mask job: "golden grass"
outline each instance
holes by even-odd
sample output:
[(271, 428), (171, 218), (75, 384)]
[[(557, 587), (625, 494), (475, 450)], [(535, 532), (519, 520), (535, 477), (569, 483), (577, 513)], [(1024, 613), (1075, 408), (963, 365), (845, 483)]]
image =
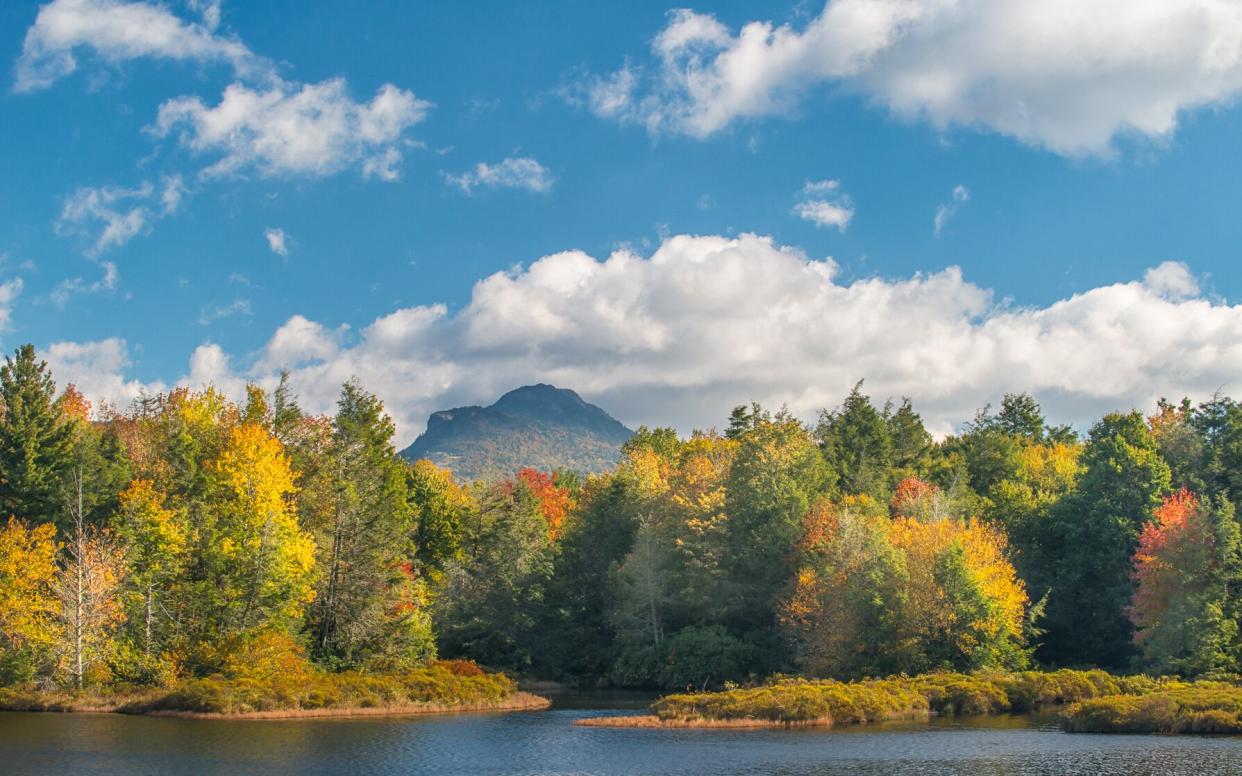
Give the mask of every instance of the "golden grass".
[(209, 719), (278, 719), (524, 710), (548, 708), (550, 700), (518, 690), (513, 680), (501, 673), (489, 673), (461, 661), (436, 661), (422, 667), (391, 674), (371, 674), (356, 672), (328, 673), (310, 669), (288, 673), (276, 673), (262, 679), (218, 675), (184, 680), (170, 687), (108, 687), (78, 692), (39, 689), (34, 687), (0, 689), (0, 711), (110, 712)]
[(158, 710), (139, 712), (148, 716), (201, 719), (278, 720), (314, 718), (366, 717), (375, 716), (404, 716), (436, 714), (542, 710), (551, 707), (550, 699), (524, 692), (516, 692), (508, 698), (493, 702), (429, 703), (401, 704), (378, 707), (333, 707), (224, 713), (175, 710)]
[(1061, 716), (1061, 727), (1068, 732), (1102, 733), (1231, 734), (1242, 733), (1242, 687), (1220, 682), (1175, 683), (1147, 694), (1120, 694), (1078, 702), (1065, 709)]
[(967, 674), (945, 672), (849, 682), (780, 678), (762, 685), (717, 692), (674, 694), (656, 700), (649, 715), (592, 718), (575, 723), (588, 727), (675, 728), (833, 726), (925, 717), (931, 714), (970, 715), (1028, 711), (1043, 707), (1069, 706), (1062, 718), (1065, 730), (1148, 732), (1242, 732), (1242, 688), (1226, 682), (1186, 682), (1142, 676), (1114, 676), (1102, 671), (1062, 670), (1047, 672), (982, 672)]

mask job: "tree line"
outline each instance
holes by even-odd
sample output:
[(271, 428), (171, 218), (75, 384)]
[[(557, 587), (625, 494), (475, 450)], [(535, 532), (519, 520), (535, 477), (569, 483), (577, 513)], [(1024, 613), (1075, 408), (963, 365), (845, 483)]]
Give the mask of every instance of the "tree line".
[(427, 461), (407, 462), (394, 455), (394, 428), (379, 399), (352, 381), (344, 385), (333, 415), (302, 412), (285, 381), (270, 393), (252, 385), (239, 403), (210, 388), (144, 396), (127, 408), (92, 407), (72, 385), (59, 391), (32, 347), (24, 345), (0, 367), (0, 678), (0, 685), (164, 685), (223, 672), (275, 650), (331, 671), (396, 672), (442, 657), (473, 659), (488, 667), (579, 684), (700, 689), (780, 673), (847, 678), (952, 669), (1093, 666), (1195, 675), (1240, 671), (1242, 555), (1235, 506), (1242, 493), (1242, 405), (1220, 395), (1202, 404), (1160, 402), (1149, 417), (1137, 411), (1105, 415), (1084, 436), (1048, 423), (1030, 395), (1006, 394), (996, 412), (986, 406), (958, 433), (936, 442), (909, 401), (876, 405), (859, 386), (812, 425), (756, 405), (737, 407), (721, 432), (641, 428), (624, 447), (615, 470), (601, 475), (523, 470), (503, 482), (464, 483)]

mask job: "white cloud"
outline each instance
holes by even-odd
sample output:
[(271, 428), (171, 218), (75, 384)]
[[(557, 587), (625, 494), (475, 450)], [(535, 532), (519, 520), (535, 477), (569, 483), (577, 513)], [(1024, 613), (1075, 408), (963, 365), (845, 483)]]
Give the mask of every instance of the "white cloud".
[(15, 278), (0, 284), (0, 331), (5, 331), (9, 329), (12, 316), (12, 308), (23, 287), (23, 282), (21, 278)]
[(170, 215), (176, 213), (179, 209), (184, 197), (188, 192), (181, 175), (174, 175), (164, 178), (160, 199), (163, 215)]
[(855, 212), (850, 197), (841, 192), (839, 181), (833, 180), (807, 182), (800, 193), (800, 197), (792, 212), (803, 219), (821, 227), (836, 227), (841, 233), (845, 231), (853, 217)]
[(289, 249), (287, 243), (287, 236), (283, 228), (266, 228), (264, 231), (264, 236), (271, 251), (283, 258), (287, 258), (289, 254)]
[(1234, 100), (1242, 89), (1242, 4), (1228, 0), (1044, 0), (832, 0), (803, 28), (755, 20), (734, 33), (713, 16), (677, 10), (651, 44), (654, 61), (645, 79), (629, 62), (613, 76), (587, 79), (585, 104), (598, 115), (644, 125), (654, 133), (671, 132), (706, 138), (738, 120), (793, 113), (804, 100), (829, 92), (857, 92), (900, 116), (925, 120), (940, 129), (956, 126), (984, 128), (1066, 155), (1109, 154), (1118, 135), (1130, 134), (1159, 139), (1173, 135), (1181, 113)]
[(389, 83), (381, 87), (369, 103), (356, 102), (349, 94), (344, 79), (334, 78), (313, 85), (278, 81), (268, 89), (254, 89), (238, 82), (227, 87), (218, 105), (209, 107), (199, 97), (185, 96), (166, 101), (160, 106), (156, 122), (148, 131), (160, 138), (176, 133), (184, 146), (194, 152), (221, 157), (201, 172), (206, 177), (241, 175), (251, 171), (265, 177), (330, 175), (355, 165), (366, 177), (375, 176), (385, 180), (396, 180), (401, 157), (398, 146), (406, 130), (422, 121), (432, 105)]
[(21, 93), (45, 88), (76, 70), (78, 63), (75, 53), (85, 49), (107, 63), (114, 64), (137, 58), (154, 58), (207, 63), (214, 62), (227, 63), (239, 75), (254, 75), (270, 72), (270, 65), (255, 55), (239, 40), (216, 34), (220, 16), (218, 2), (193, 1), (189, 4), (200, 12), (200, 21), (191, 21), (175, 16), (166, 6), (144, 2), (123, 2), (119, 0), (54, 0), (40, 8), (34, 23), (27, 31), (16, 67), (15, 90)]
[(554, 180), (549, 170), (532, 157), (519, 157), (505, 159), (493, 165), (479, 162), (474, 169), (458, 175), (444, 174), (445, 182), (460, 189), (468, 195), (477, 187), (482, 186), (489, 188), (517, 188), (537, 192), (545, 192), (551, 189)]
[(117, 337), (103, 340), (83, 343), (69, 342), (55, 342), (43, 349), (39, 354), (47, 360), (59, 388), (72, 383), (97, 405), (107, 403), (123, 408), (143, 393), (157, 393), (167, 389), (165, 384), (158, 381), (147, 383), (124, 377), (124, 373), (132, 366), (125, 341)]
[[(860, 377), (875, 398), (911, 396), (933, 430), (944, 434), (1005, 391), (1033, 391), (1056, 422), (1087, 423), (1109, 409), (1151, 408), (1158, 396), (1206, 398), (1219, 388), (1242, 395), (1242, 308), (1202, 294), (1188, 267), (1170, 262), (1154, 268), (1140, 280), (1098, 287), (1042, 307), (1015, 308), (995, 301), (993, 293), (966, 281), (957, 268), (907, 278), (842, 281), (832, 260), (815, 260), (764, 237), (681, 236), (670, 237), (648, 257), (623, 249), (601, 260), (578, 251), (561, 252), (477, 282), (467, 305), (451, 314), (443, 304), (399, 309), (353, 334), (296, 315), (257, 354), (238, 362), (213, 343), (198, 348), (182, 384), (214, 383), (237, 393), (248, 378), (272, 387), (284, 366), (307, 410), (330, 411), (341, 383), (354, 375), (383, 399), (398, 425), (400, 443), (412, 441), (433, 409), (494, 400), (504, 390), (537, 380), (574, 388), (630, 424), (675, 424), (683, 430), (722, 424), (733, 405), (755, 399), (811, 419), (819, 408), (835, 406)], [(114, 394), (129, 384), (122, 365), (94, 378)]]
[[(86, 251), (89, 256), (97, 256), (111, 249), (122, 246), (147, 229), (152, 223), (177, 211), (187, 190), (180, 176), (163, 177), (159, 189), (149, 180), (133, 188), (110, 186), (95, 187), (85, 186), (78, 188), (65, 202), (55, 225), (58, 233), (90, 237), (98, 229)], [(153, 209), (158, 201), (159, 209)]]
[(198, 320), (199, 326), (208, 326), (222, 319), (237, 316), (249, 317), (254, 315), (250, 301), (245, 299), (237, 299), (226, 305), (209, 305), (201, 309)]
[(49, 298), (59, 308), (63, 308), (74, 295), (84, 294), (109, 293), (114, 292), (119, 282), (119, 273), (116, 265), (110, 261), (102, 261), (99, 265), (103, 273), (98, 280), (88, 282), (82, 277), (71, 278), (64, 280), (50, 293)]
[(938, 206), (934, 219), (934, 235), (939, 238), (944, 227), (955, 214), (961, 205), (970, 200), (970, 191), (963, 185), (959, 184), (953, 188), (948, 201)]

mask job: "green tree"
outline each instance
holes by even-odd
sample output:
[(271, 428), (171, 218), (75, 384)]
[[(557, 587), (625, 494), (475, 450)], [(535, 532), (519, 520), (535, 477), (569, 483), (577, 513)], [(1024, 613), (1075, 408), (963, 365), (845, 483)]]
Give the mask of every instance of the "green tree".
[(740, 437), (728, 476), (725, 511), (728, 516), (724, 568), (729, 582), (724, 595), (730, 622), (738, 633), (768, 628), (774, 623), (776, 597), (792, 574), (792, 554), (801, 531), (802, 519), (815, 499), (831, 490), (832, 470), (803, 426), (791, 418), (779, 416)]
[(405, 664), (431, 658), (434, 646), (425, 638), (430, 629), (423, 606), (425, 584), (413, 566), (412, 533), (404, 467), (396, 457), (392, 442), (394, 428), (379, 399), (352, 382), (344, 384), (334, 420), (328, 472), (333, 493), (330, 517), (319, 530), (320, 586), (309, 620), (318, 654), (351, 667), (369, 661)]
[(0, 370), (0, 491), (0, 513), (17, 516), (36, 523), (53, 522), (67, 529), (64, 519), (62, 478), (70, 466), (74, 429), (56, 402), (54, 381), (46, 362), (38, 360), (33, 345), (20, 346), (13, 357), (8, 357)]
[(616, 570), (634, 545), (639, 516), (638, 507), (641, 496), (633, 479), (624, 474), (624, 460), (618, 473), (592, 478), (586, 483), (575, 510), (567, 517), (554, 561), (555, 569), (547, 599), (546, 637), (542, 652), (549, 672), (554, 676), (571, 681), (603, 676), (608, 673), (617, 639), (612, 612), (616, 604), (614, 584)]
[(1126, 669), (1135, 655), (1132, 626), (1126, 611), (1134, 592), (1130, 563), (1141, 531), (1169, 489), (1170, 473), (1140, 412), (1108, 414), (1092, 428), (1082, 455), (1083, 473), (1075, 493), (1062, 499), (1053, 513), (1045, 541), (1057, 554), (1052, 576), (1053, 587), (1047, 603), (1046, 638), (1037, 654), (1043, 661), (1061, 665), (1097, 665), (1113, 669)]
[(546, 591), (553, 568), (553, 553), (546, 524), (535, 496), (519, 481), (502, 483), (488, 490), (465, 536), (462, 559), (450, 564), (433, 608), (439, 652), (449, 657), (467, 657), (486, 665), (524, 672), (530, 670), (538, 660), (539, 624), (547, 619), (543, 613)]
[(921, 416), (913, 409), (910, 399), (904, 398), (895, 412), (887, 407), (884, 414), (887, 426), (888, 436), (891, 442), (891, 459), (892, 471), (889, 478), (890, 482), (895, 483), (910, 477), (925, 477), (930, 473), (935, 449), (934, 441), (924, 426)]
[(822, 412), (816, 434), (831, 469), (838, 475), (840, 490), (846, 494), (867, 494), (881, 502), (886, 500), (891, 485), (889, 481), (893, 460), (892, 442), (886, 417), (874, 407), (869, 398), (861, 392), (862, 381), (854, 387), (841, 406), (834, 413)]
[(1019, 438), (1034, 443), (1046, 441), (1045, 420), (1040, 406), (1031, 395), (1024, 393), (1005, 393), (1002, 399), (1001, 409), (992, 420), (994, 427), (1009, 436)]

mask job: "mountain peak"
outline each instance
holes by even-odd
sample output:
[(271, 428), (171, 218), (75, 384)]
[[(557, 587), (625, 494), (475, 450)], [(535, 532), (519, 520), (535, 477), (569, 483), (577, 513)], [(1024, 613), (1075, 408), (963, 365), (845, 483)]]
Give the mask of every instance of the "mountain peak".
[(409, 459), (425, 458), (452, 470), (462, 480), (491, 479), (511, 476), (524, 466), (547, 470), (566, 468), (590, 473), (610, 469), (618, 458), (621, 446), (633, 432), (599, 407), (585, 401), (573, 390), (540, 383), (510, 390), (489, 407), (469, 406), (434, 412), (429, 418), (427, 430), (400, 454)]

